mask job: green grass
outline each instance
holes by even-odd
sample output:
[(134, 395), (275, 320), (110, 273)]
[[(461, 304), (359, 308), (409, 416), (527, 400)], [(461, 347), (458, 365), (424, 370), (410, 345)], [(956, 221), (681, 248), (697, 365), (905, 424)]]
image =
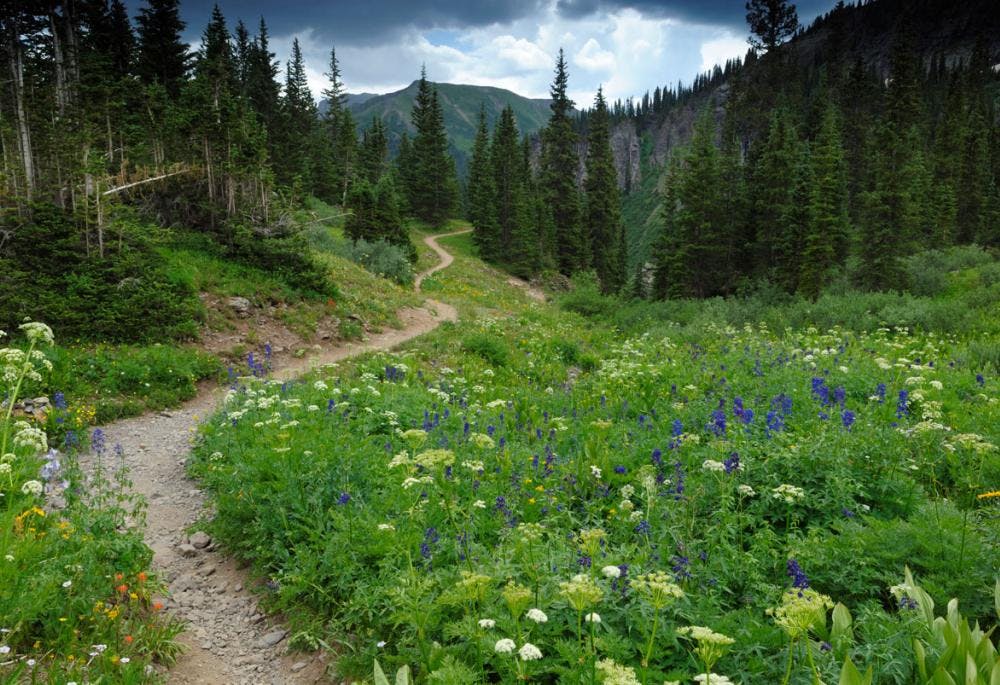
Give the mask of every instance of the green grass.
[[(154, 660), (169, 664), (180, 648), (175, 638), (182, 628), (180, 622), (161, 614), (162, 605), (154, 600), (165, 588), (150, 570), (152, 551), (143, 542), (144, 503), (132, 493), (123, 457), (95, 431), (92, 437), (86, 435), (87, 409), (57, 401), (45, 431), (5, 411), (0, 414), (0, 626), (0, 681), (28, 683), (102, 682), (127, 684), (150, 682), (146, 670)], [(0, 349), (0, 387), (11, 402), (29, 394), (23, 380), (50, 374), (47, 361), (55, 361), (53, 383), (82, 388), (119, 382), (114, 366), (103, 370), (112, 378), (99, 378), (94, 365), (92, 379), (58, 377), (68, 363), (66, 350), (53, 350), (48, 344), (29, 345), (27, 356)], [(77, 461), (80, 448), (93, 447), (97, 466), (93, 471), (81, 469)]]
[[(889, 594), (908, 565), (939, 606), (956, 596), (965, 614), (987, 627), (997, 623), (992, 592), (1000, 570), (1000, 547), (995, 500), (975, 498), (1000, 486), (1000, 384), (971, 354), (969, 338), (927, 331), (812, 327), (806, 318), (842, 307), (801, 305), (802, 326), (790, 329), (729, 322), (739, 302), (678, 323), (665, 318), (631, 319), (626, 335), (614, 326), (616, 301), (590, 318), (533, 301), (476, 258), (469, 235), (441, 241), (457, 258), (452, 266), (424, 282), (426, 295), (458, 306), (462, 319), (414, 340), (398, 353), (369, 355), (322, 371), (294, 386), (256, 383), (203, 428), (191, 470), (214, 496), (213, 533), (280, 588), (271, 602), (293, 622), (293, 645), (338, 644), (337, 675), (351, 680), (368, 677), (375, 656), (388, 668), (410, 664), (421, 682), (591, 682), (596, 659), (612, 659), (651, 682), (691, 679), (700, 666), (680, 627), (703, 625), (736, 639), (714, 669), (740, 682), (782, 682), (789, 637), (767, 610), (796, 607), (787, 560), (797, 558), (813, 589), (843, 603), (854, 617), (853, 638), (831, 631), (829, 610), (811, 615), (809, 633), (792, 652), (793, 683), (821, 680), (836, 683), (845, 657), (873, 668), (878, 683), (909, 683), (915, 677), (911, 643), (925, 634)], [(684, 595), (662, 604), (640, 577), (661, 571)], [(503, 637), (538, 646), (543, 659), (526, 662), (494, 648)], [(604, 566), (628, 566), (625, 580), (606, 577)], [(525, 616), (529, 607), (542, 609), (548, 620), (537, 624)], [(788, 501), (776, 495), (784, 485), (800, 489)], [(719, 471), (737, 453), (740, 469)], [(581, 622), (590, 611), (601, 615), (601, 624)], [(993, 347), (980, 347), (977, 357), (989, 361)]]

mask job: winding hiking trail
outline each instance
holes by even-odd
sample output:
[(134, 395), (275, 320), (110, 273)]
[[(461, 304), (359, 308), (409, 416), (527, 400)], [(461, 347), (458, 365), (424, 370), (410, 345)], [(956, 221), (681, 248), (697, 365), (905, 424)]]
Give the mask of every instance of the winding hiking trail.
[[(187, 629), (180, 639), (188, 648), (167, 675), (168, 682), (186, 685), (296, 685), (323, 681), (326, 668), (325, 653), (284, 655), (288, 632), (279, 622), (260, 611), (246, 571), (204, 534), (187, 535), (186, 529), (207, 514), (208, 499), (195, 482), (187, 478), (184, 465), (199, 421), (213, 413), (222, 397), (222, 388), (207, 390), (177, 409), (122, 420), (104, 427), (107, 443), (122, 445), (134, 490), (148, 501), (146, 539), (154, 553), (153, 567), (168, 585), (170, 595), (165, 601), (166, 610), (187, 623)], [(398, 313), (403, 328), (388, 330), (359, 343), (345, 343), (325, 350), (305, 360), (293, 360), (271, 374), (282, 381), (299, 376), (313, 368), (376, 350), (386, 350), (433, 330), (444, 321), (457, 321), (458, 313), (451, 305), (427, 299), (423, 308), (405, 308)], [(416, 277), (415, 287), (418, 292), (424, 279), (451, 264), (454, 258), (436, 242), (438, 238), (467, 233), (469, 229), (426, 237), (423, 241), (437, 253), (441, 262)]]

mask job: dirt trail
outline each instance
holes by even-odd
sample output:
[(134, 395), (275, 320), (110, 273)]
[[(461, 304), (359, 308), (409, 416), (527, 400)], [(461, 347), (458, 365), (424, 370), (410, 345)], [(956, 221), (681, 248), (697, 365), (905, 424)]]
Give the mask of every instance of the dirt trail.
[[(323, 654), (283, 654), (289, 637), (284, 627), (260, 611), (246, 571), (202, 533), (189, 537), (185, 530), (206, 513), (207, 497), (185, 474), (185, 463), (198, 422), (215, 411), (223, 390), (211, 388), (177, 409), (120, 421), (103, 428), (109, 445), (121, 444), (135, 488), (148, 502), (146, 540), (154, 552), (153, 566), (168, 585), (170, 596), (166, 601), (166, 609), (189, 625), (181, 640), (189, 648), (168, 673), (168, 682), (186, 685), (295, 685), (322, 681), (326, 666)], [(341, 344), (304, 360), (294, 360), (272, 374), (279, 379), (291, 379), (319, 366), (375, 350), (386, 350), (430, 331), (444, 321), (457, 321), (457, 310), (446, 304), (427, 299), (424, 308), (404, 309), (398, 315), (404, 327), (370, 336), (365, 342)], [(416, 277), (417, 291), (424, 278), (450, 265), (454, 258), (436, 243), (437, 235), (424, 240), (440, 257), (441, 263)], [(465, 230), (443, 235), (454, 235), (469, 231)]]
[(467, 228), (447, 233), (424, 237), (425, 244), (435, 251), (440, 260), (437, 265), (418, 275), (415, 280), (415, 288), (419, 292), (424, 279), (447, 267), (454, 261), (454, 257), (438, 244), (437, 239), (470, 233), (473, 229)]

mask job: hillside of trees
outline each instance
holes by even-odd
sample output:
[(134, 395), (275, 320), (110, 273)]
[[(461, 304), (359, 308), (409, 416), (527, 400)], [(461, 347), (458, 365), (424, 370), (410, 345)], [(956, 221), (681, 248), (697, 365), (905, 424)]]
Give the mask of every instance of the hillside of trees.
[[(839, 6), (803, 31), (792, 4), (757, 0), (747, 3), (752, 46), (744, 60), (732, 60), (686, 85), (659, 87), (637, 99), (609, 103), (599, 90), (592, 103), (573, 103), (566, 94), (570, 76), (565, 56), (557, 56), (544, 128), (534, 135), (515, 106), (481, 102), (467, 169), (457, 172), (442, 91), (423, 73), (415, 84), (407, 134), (397, 140), (378, 116), (359, 134), (333, 45), (323, 93), (311, 93), (298, 41), (282, 64), (272, 52), (267, 24), (231, 23), (216, 6), (196, 51), (188, 52), (178, 0), (145, 0), (133, 24), (121, 0), (15, 4), (0, 17), (0, 44), (7, 73), (0, 108), (2, 150), (0, 268), (7, 282), (0, 297), (0, 325), (28, 316), (58, 318), (102, 292), (120, 300), (130, 283), (135, 299), (168, 316), (171, 285), (161, 274), (148, 235), (135, 229), (132, 215), (207, 232), (232, 258), (288, 272), (312, 290), (329, 289), (288, 217), (309, 196), (346, 208), (349, 238), (394, 243), (415, 258), (405, 224), (410, 217), (434, 226), (461, 214), (471, 221), (482, 257), (522, 277), (593, 272), (603, 292), (658, 298), (727, 295), (767, 285), (813, 298), (833, 282), (875, 290), (900, 289), (900, 260), (920, 248), (975, 243), (990, 248), (1000, 247), (1000, 151), (998, 45), (983, 8), (948, 13), (935, 2), (907, 5), (891, 0)], [(76, 294), (75, 304), (46, 304), (30, 295), (41, 284)], [(39, 235), (59, 236), (50, 259), (33, 254)]]

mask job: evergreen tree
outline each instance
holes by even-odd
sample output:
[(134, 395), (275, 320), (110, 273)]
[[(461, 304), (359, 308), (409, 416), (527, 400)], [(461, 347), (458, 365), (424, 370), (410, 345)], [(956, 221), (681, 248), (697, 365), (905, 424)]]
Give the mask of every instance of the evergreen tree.
[(179, 8), (179, 0), (146, 0), (146, 6), (141, 8), (137, 19), (138, 27), (138, 50), (137, 73), (146, 84), (159, 83), (171, 97), (177, 97), (188, 72), (189, 57), (186, 45), (182, 39), (185, 23), (180, 19)]
[(378, 180), (374, 190), (374, 214), (375, 238), (402, 248), (410, 260), (415, 262), (417, 257), (416, 249), (409, 237), (408, 233), (402, 219), (399, 203), (399, 196), (392, 173), (386, 173)]
[(783, 108), (778, 108), (772, 115), (770, 126), (754, 171), (751, 195), (758, 259), (768, 277), (788, 291), (795, 290), (800, 272), (801, 240), (802, 226), (794, 221), (796, 209), (795, 189), (796, 179), (800, 176), (801, 144), (789, 113)]
[(469, 170), (467, 198), (468, 216), (474, 230), (473, 237), (479, 249), (479, 254), (485, 260), (494, 261), (498, 258), (500, 244), (496, 219), (496, 191), (490, 155), (490, 141), (486, 118), (485, 105), (481, 105), (476, 136), (473, 147)]
[(300, 180), (303, 188), (311, 192), (313, 188), (313, 157), (315, 150), (312, 144), (314, 128), (317, 122), (317, 113), (316, 106), (309, 88), (300, 46), (297, 38), (293, 40), (291, 57), (286, 66), (286, 78), (282, 105), (286, 136), (282, 142), (281, 156), (275, 162), (280, 162), (278, 178), (289, 184), (296, 178)]
[(412, 112), (412, 122), (416, 132), (412, 145), (413, 172), (407, 174), (409, 206), (415, 216), (434, 226), (441, 225), (456, 207), (458, 189), (454, 163), (448, 151), (448, 143), (442, 111), (437, 91), (427, 80), (424, 70), (421, 77), (415, 102)]
[(252, 109), (267, 132), (269, 157), (276, 162), (281, 152), (281, 148), (286, 139), (284, 123), (281, 115), (280, 86), (277, 80), (279, 66), (274, 53), (270, 51), (268, 29), (263, 18), (259, 22), (258, 32), (251, 45), (246, 67), (246, 90)]
[(652, 296), (657, 299), (666, 299), (688, 295), (688, 284), (692, 280), (693, 268), (688, 258), (684, 236), (682, 236), (678, 220), (680, 212), (680, 189), (683, 170), (683, 151), (678, 150), (669, 160), (665, 177), (663, 200), (663, 228), (653, 247), (654, 279)]
[(671, 295), (681, 294), (702, 297), (724, 294), (734, 286), (729, 257), (732, 237), (729, 233), (731, 225), (723, 199), (723, 167), (720, 153), (715, 144), (715, 125), (711, 110), (707, 108), (697, 122), (693, 138), (683, 157), (683, 164), (679, 173), (674, 169), (673, 187), (666, 193), (674, 205), (667, 208), (667, 237), (663, 247), (669, 252), (661, 257), (662, 272), (657, 279), (667, 286), (661, 288)]
[(375, 223), (376, 201), (374, 189), (367, 179), (362, 177), (357, 179), (351, 184), (346, 203), (349, 212), (345, 225), (345, 233), (353, 242), (362, 239), (370, 241), (374, 240), (377, 232)]
[(577, 136), (571, 118), (573, 103), (567, 95), (568, 75), (564, 52), (560, 49), (553, 83), (550, 90), (551, 100), (551, 116), (542, 136), (541, 175), (540, 182), (552, 215), (555, 244), (555, 259), (558, 270), (567, 276), (590, 266), (589, 241), (582, 227), (579, 194), (576, 177), (579, 161), (577, 150)]
[(586, 225), (589, 230), (593, 266), (604, 293), (612, 293), (620, 290), (625, 281), (625, 235), (622, 217), (617, 172), (611, 147), (609, 113), (603, 91), (599, 88), (596, 96), (594, 109), (589, 120), (588, 143), (586, 165), (586, 178), (584, 184), (586, 203)]
[(248, 29), (242, 20), (238, 20), (235, 32), (235, 39), (233, 48), (235, 67), (234, 66), (235, 75), (241, 97), (247, 97), (248, 76), (253, 45)]
[(958, 190), (962, 166), (961, 161), (966, 139), (966, 122), (963, 92), (960, 76), (956, 71), (949, 85), (944, 107), (944, 113), (936, 130), (932, 162), (933, 167), (932, 208), (931, 222), (935, 230), (932, 237), (938, 245), (948, 245), (958, 237), (957, 220)]
[(811, 179), (808, 203), (808, 222), (803, 243), (799, 284), (799, 291), (811, 297), (816, 297), (827, 282), (835, 266), (846, 257), (849, 230), (847, 206), (848, 201), (845, 165), (837, 115), (833, 107), (829, 106), (824, 114), (819, 133), (811, 151)]
[(135, 55), (135, 38), (126, 8), (121, 0), (112, 0), (109, 6), (109, 33), (106, 47), (111, 57), (111, 65), (113, 74), (119, 79), (124, 79), (130, 75)]
[(860, 238), (863, 248), (859, 254), (860, 267), (857, 275), (860, 285), (868, 289), (879, 290), (901, 287), (903, 275), (900, 259), (901, 249), (900, 231), (895, 219), (897, 215), (893, 207), (893, 197), (896, 193), (893, 187), (891, 153), (873, 145), (869, 155), (873, 162), (873, 188), (862, 194), (862, 205)]
[(358, 175), (374, 186), (378, 181), (388, 170), (388, 142), (384, 126), (381, 119), (373, 115), (372, 122), (368, 129), (364, 131), (358, 157)]
[(493, 170), (493, 183), (495, 190), (495, 219), (497, 227), (497, 256), (512, 272), (525, 277), (533, 274), (537, 265), (536, 245), (531, 242), (530, 232), (529, 207), (527, 203), (522, 148), (513, 110), (509, 104), (502, 112), (495, 128), (490, 153)]
[(798, 26), (798, 19), (795, 5), (784, 0), (747, 0), (745, 7), (747, 12), (746, 19), (752, 34), (749, 41), (753, 48), (760, 51), (771, 52), (779, 45), (794, 34)]

